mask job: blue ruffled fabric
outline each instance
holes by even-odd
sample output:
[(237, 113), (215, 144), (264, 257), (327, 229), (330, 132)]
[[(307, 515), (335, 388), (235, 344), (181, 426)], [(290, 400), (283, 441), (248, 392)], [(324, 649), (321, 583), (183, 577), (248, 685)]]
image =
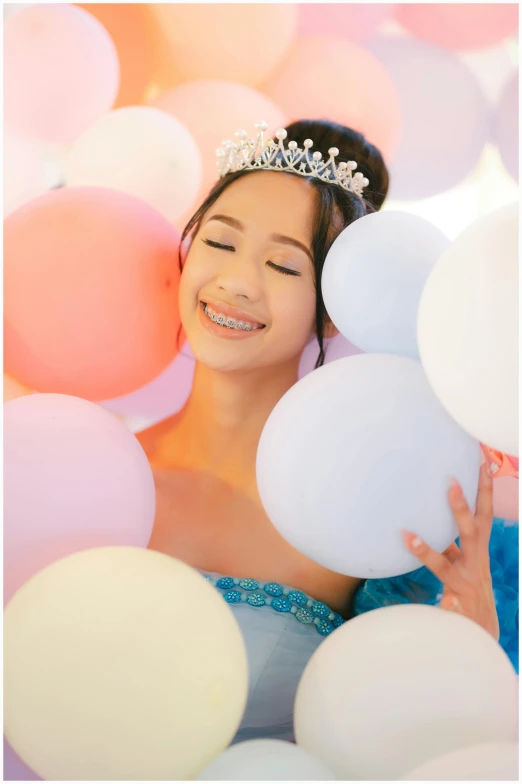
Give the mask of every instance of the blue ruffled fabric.
[[(517, 522), (494, 518), (489, 547), (492, 579), (500, 630), (500, 644), (510, 659), (517, 673), (519, 672), (519, 527)], [(420, 603), (434, 605), (439, 603), (442, 593), (442, 584), (425, 566), (409, 573), (391, 578), (367, 580), (360, 586), (355, 595), (354, 611), (356, 615), (381, 607), (403, 603)]]

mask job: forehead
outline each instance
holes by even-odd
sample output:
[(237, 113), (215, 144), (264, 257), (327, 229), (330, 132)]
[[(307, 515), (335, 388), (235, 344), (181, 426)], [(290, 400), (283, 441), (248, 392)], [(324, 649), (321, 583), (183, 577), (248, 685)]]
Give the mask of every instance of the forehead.
[(258, 230), (268, 234), (275, 233), (287, 235), (310, 244), (316, 205), (316, 192), (307, 181), (295, 175), (276, 172), (253, 172), (232, 183), (215, 202), (212, 212), (220, 212), (236, 218), (245, 224), (246, 230)]

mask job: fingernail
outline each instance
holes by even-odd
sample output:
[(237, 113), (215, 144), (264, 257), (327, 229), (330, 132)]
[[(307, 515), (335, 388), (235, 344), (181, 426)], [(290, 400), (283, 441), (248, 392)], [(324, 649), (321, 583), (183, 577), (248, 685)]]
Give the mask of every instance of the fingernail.
[(453, 490), (456, 497), (460, 497), (462, 495), (462, 491), (460, 485), (457, 480), (453, 477), (451, 477), (450, 484), (451, 489)]
[(415, 536), (413, 540), (411, 542), (411, 546), (416, 549), (417, 548), (419, 548), (422, 544), (422, 540), (419, 536)]
[(489, 465), (490, 475), (496, 474), (495, 473), (499, 470), (499, 467), (497, 463), (493, 462)]

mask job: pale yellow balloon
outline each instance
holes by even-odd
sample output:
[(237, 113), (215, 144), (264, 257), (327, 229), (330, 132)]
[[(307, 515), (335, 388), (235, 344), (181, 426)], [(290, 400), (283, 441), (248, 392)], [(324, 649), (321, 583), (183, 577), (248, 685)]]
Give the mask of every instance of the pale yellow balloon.
[(191, 778), (229, 745), (239, 726), (247, 700), (248, 682), (246, 650), (238, 624), (222, 596), (196, 570), (164, 554), (140, 548), (108, 547), (80, 552), (52, 564), (29, 580), (13, 597), (4, 613), (4, 729), (7, 740), (23, 760), (45, 780), (181, 780)]
[(33, 393), (33, 391), (4, 372), (3, 377), (3, 401), (4, 403), (22, 396), (28, 395)]
[(98, 186), (119, 190), (142, 199), (171, 221), (180, 216), (194, 201), (201, 185), (202, 173), (201, 155), (195, 140), (184, 124), (174, 117), (156, 108), (139, 106), (116, 109), (103, 116), (89, 126), (73, 145), (67, 157), (65, 167), (66, 186)]

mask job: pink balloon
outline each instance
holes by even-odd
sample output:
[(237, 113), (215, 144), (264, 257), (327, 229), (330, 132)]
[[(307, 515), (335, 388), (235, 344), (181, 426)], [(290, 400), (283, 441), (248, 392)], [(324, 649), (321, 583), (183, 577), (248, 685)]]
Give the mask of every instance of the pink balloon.
[(105, 28), (90, 14), (69, 4), (41, 4), (27, 7), (6, 20), (4, 30), (4, 121), (20, 132), (50, 142), (71, 144), (85, 128), (110, 109), (117, 95), (119, 80), (119, 64), (116, 48)]
[(80, 398), (56, 394), (37, 394), (18, 398), (4, 404), (4, 601), (8, 602), (14, 592), (34, 574), (58, 559), (86, 548), (115, 545), (146, 547), (150, 538), (155, 514), (155, 490), (152, 472), (142, 447), (126, 426), (104, 408)]
[(483, 94), (476, 79), (457, 55), (437, 47), (408, 38), (375, 38), (367, 47), (379, 59), (398, 88), (403, 120), (399, 144), (390, 167), (390, 185), (389, 198), (409, 200), (425, 198), (445, 191), (456, 185), (468, 175), (478, 162), (489, 133), (489, 111)]
[(504, 166), (511, 176), (518, 182), (519, 176), (519, 75), (517, 70), (509, 80), (504, 89), (497, 106), (494, 122), (494, 138), (499, 149)]
[(178, 412), (186, 402), (191, 392), (195, 367), (195, 359), (187, 342), (179, 354), (166, 370), (150, 383), (133, 393), (125, 396), (105, 401), (102, 405), (114, 413), (128, 417), (148, 419), (148, 427)]
[(401, 120), (399, 98), (394, 82), (381, 63), (368, 51), (354, 44), (331, 37), (303, 36), (296, 41), (282, 65), (261, 88), (285, 113), (290, 120), (325, 118), (348, 126), (363, 133), (370, 142), (378, 147), (386, 158), (392, 156), (399, 139)]
[(453, 50), (470, 50), (490, 47), (508, 37), (518, 33), (518, 4), (496, 3), (453, 3), (441, 4), (419, 3), (402, 3), (395, 6), (395, 15), (398, 22), (417, 38)]
[[(339, 334), (328, 341), (325, 341), (326, 351), (324, 364), (327, 364), (338, 359), (364, 353), (350, 342), (342, 335)], [(299, 379), (311, 372), (315, 369), (315, 364), (319, 355), (319, 345), (316, 338), (305, 347), (301, 357), (299, 369)]]
[(299, 25), (298, 30), (301, 35), (325, 35), (337, 37), (353, 43), (363, 43), (375, 33), (384, 21), (392, 17), (394, 7), (393, 4), (356, 3), (305, 3), (299, 5)]
[(42, 780), (39, 776), (32, 771), (21, 759), (12, 748), (4, 736), (3, 745), (3, 781), (33, 781)]
[(250, 135), (254, 133), (254, 123), (264, 119), (268, 124), (268, 134), (285, 124), (286, 118), (280, 108), (270, 99), (256, 90), (240, 83), (216, 80), (201, 80), (182, 84), (162, 94), (152, 102), (154, 106), (175, 117), (189, 130), (196, 142), (202, 155), (203, 169), (203, 180), (198, 197), (193, 206), (176, 225), (184, 225), (208, 192), (218, 179), (216, 164), (216, 149), (224, 138), (233, 138), (233, 133), (243, 127)]

